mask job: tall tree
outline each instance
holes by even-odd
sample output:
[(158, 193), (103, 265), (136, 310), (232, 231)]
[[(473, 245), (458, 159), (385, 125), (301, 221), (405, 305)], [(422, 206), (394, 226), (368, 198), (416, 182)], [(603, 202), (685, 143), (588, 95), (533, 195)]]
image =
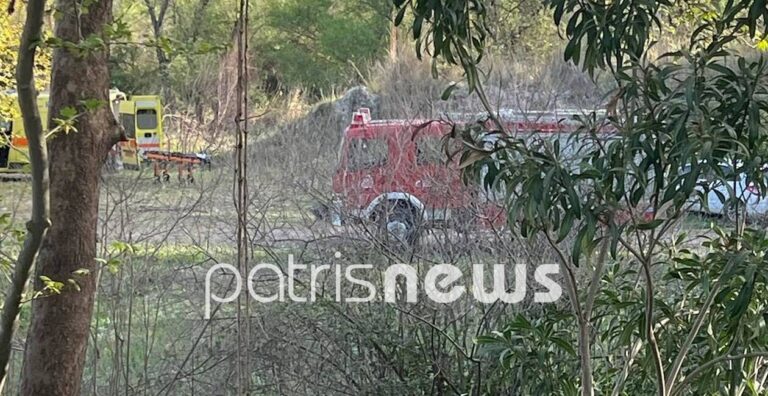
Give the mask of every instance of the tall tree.
[[(156, 56), (161, 77), (161, 87), (167, 91), (168, 75), (168, 68), (170, 61), (169, 57), (161, 43), (163, 39), (163, 32), (166, 15), (170, 4), (170, 0), (157, 0), (159, 1), (144, 0), (150, 19), (154, 36)], [(170, 92), (164, 92), (166, 95)]]
[(32, 216), (27, 225), (28, 233), (22, 249), (15, 263), (11, 286), (6, 294), (0, 319), (0, 394), (5, 382), (8, 364), (11, 354), (11, 344), (16, 322), (20, 313), (22, 296), (28, 281), (30, 272), (50, 224), (48, 187), (49, 181), (45, 133), (38, 110), (35, 77), (36, 55), (42, 34), (44, 7), (45, 0), (33, 0), (28, 3), (28, 11), (19, 47), (16, 77), (19, 105), (23, 115), (24, 128), (28, 141), (30, 163), (32, 168)]
[[(27, 337), (22, 382), (22, 395), (75, 395), (79, 393), (99, 267), (95, 263), (97, 221), (101, 167), (111, 146), (119, 139), (117, 125), (109, 105), (109, 90), (108, 49), (104, 35), (105, 26), (112, 21), (112, 0), (90, 1), (86, 13), (80, 2), (57, 0), (55, 6), (58, 17), (55, 29), (55, 37), (62, 42), (76, 44), (60, 46), (54, 50), (50, 95), (50, 126), (64, 109), (77, 109), (81, 113), (74, 121), (74, 132), (56, 134), (48, 143), (50, 163), (51, 228), (41, 249), (36, 268), (36, 289), (44, 288), (40, 276), (63, 282), (76, 277), (75, 273), (88, 274), (77, 279), (77, 286), (67, 283), (60, 294), (33, 300), (30, 330)], [(85, 101), (99, 100), (103, 105), (94, 109), (83, 106)]]

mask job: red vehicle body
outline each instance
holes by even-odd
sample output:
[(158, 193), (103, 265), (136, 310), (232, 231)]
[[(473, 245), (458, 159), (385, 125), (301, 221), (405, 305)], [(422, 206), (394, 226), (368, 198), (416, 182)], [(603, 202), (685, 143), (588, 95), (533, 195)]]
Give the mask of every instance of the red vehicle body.
[[(442, 138), (450, 131), (446, 123), (411, 120), (371, 120), (369, 109), (361, 109), (353, 115), (352, 123), (345, 130), (338, 167), (333, 178), (333, 190), (337, 198), (336, 209), (344, 219), (374, 220), (390, 231), (400, 228), (406, 238), (412, 239), (417, 232), (414, 228), (450, 222), (461, 225), (469, 224), (502, 225), (506, 221), (501, 204), (494, 194), (483, 190), (479, 181), (475, 186), (464, 183), (457, 163), (447, 163)], [(508, 115), (503, 122), (508, 129), (515, 133), (547, 133), (556, 138), (565, 139), (574, 128), (553, 117), (538, 117), (537, 121), (531, 122)]]

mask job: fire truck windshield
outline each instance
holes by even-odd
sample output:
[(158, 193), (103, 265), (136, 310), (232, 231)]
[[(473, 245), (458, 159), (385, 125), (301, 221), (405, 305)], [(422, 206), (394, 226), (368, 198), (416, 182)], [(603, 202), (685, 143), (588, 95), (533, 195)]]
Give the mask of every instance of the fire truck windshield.
[(388, 148), (387, 141), (382, 139), (354, 139), (350, 141), (348, 149), (347, 166), (348, 170), (354, 170), (367, 169), (385, 165), (388, 158)]

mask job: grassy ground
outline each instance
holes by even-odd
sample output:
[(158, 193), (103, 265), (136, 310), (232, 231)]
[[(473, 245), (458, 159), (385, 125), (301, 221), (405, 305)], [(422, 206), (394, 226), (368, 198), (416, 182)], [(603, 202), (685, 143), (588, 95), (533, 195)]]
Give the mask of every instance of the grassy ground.
[(31, 186), (29, 182), (25, 180), (7, 181), (0, 182), (0, 214), (7, 213), (11, 215), (14, 223), (18, 222), (23, 223), (28, 217), (31, 212)]
[[(209, 172), (199, 173), (195, 184), (155, 183), (152, 174), (126, 171), (103, 176), (99, 223), (99, 255), (107, 264), (101, 273), (84, 380), (84, 394), (113, 394), (120, 388), (148, 389), (150, 394), (161, 394), (177, 372), (188, 372), (199, 381), (177, 383), (170, 394), (189, 394), (188, 386), (199, 394), (222, 394), (238, 348), (236, 331), (237, 304), (224, 304), (211, 322), (203, 320), (206, 271), (215, 263), (236, 263), (236, 215), (233, 202), (233, 171), (223, 163)], [(290, 253), (302, 264), (333, 264), (336, 251), (343, 253), (338, 262), (346, 264), (370, 263), (382, 268), (393, 262), (413, 262), (422, 269), (432, 264), (446, 262), (462, 264), (489, 262), (555, 263), (551, 249), (532, 241), (528, 247), (504, 234), (499, 239), (489, 233), (440, 239), (440, 229), (430, 233), (429, 250), (415, 258), (392, 252), (386, 254), (367, 240), (359, 227), (336, 228), (313, 223), (308, 210), (313, 198), (290, 178), (267, 178), (254, 166), (248, 227), (251, 244), (250, 266), (263, 262), (280, 264), (284, 269)], [(487, 307), (463, 306), (450, 307), (415, 306), (412, 319), (389, 304), (358, 305), (324, 302), (311, 305), (291, 304), (253, 305), (253, 337), (251, 346), (261, 365), (253, 368), (256, 377), (268, 384), (289, 374), (303, 379), (313, 372), (330, 369), (328, 363), (347, 360), (348, 329), (360, 329), (371, 340), (382, 343), (414, 334), (426, 336), (435, 328), (458, 332), (452, 337), (470, 343), (476, 333), (475, 326)], [(0, 213), (13, 213), (14, 224), (21, 225), (29, 215), (31, 193), (28, 182), (0, 182)], [(691, 215), (684, 218), (679, 229), (693, 235), (707, 233), (711, 222), (722, 224), (719, 219)], [(20, 342), (12, 360), (10, 391), (16, 388), (23, 347)], [(349, 366), (364, 369), (375, 353), (349, 357)], [(218, 274), (215, 285), (222, 288), (217, 295), (228, 296), (227, 277)], [(24, 335), (29, 313), (28, 303), (22, 313), (20, 335)], [(333, 279), (322, 279), (329, 292), (334, 289)], [(271, 290), (269, 280), (260, 279), (259, 287)], [(368, 338), (354, 349), (366, 350)], [(307, 295), (305, 287), (299, 287), (300, 294)], [(346, 378), (347, 371), (336, 376)], [(418, 348), (411, 345), (400, 350)]]

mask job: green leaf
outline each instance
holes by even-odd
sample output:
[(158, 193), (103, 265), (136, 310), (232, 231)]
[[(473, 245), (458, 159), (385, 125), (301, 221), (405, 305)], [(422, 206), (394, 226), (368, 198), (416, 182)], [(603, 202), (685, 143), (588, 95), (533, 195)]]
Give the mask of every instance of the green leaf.
[(550, 340), (552, 342), (560, 348), (567, 353), (572, 356), (576, 356), (577, 355), (576, 351), (572, 345), (569, 342), (562, 338), (558, 337), (551, 337)]
[(92, 111), (102, 107), (106, 105), (107, 103), (106, 101), (98, 99), (87, 99), (81, 102), (87, 111)]
[(458, 84), (455, 82), (451, 82), (442, 93), (441, 98), (443, 100), (448, 100), (450, 97), (453, 91), (457, 88)]
[(81, 289), (78, 283), (73, 279), (68, 279), (68, 283), (77, 291), (81, 291)]
[(400, 6), (395, 18), (394, 21), (395, 26), (399, 26), (401, 23), (407, 10), (407, 6)]
[(662, 219), (654, 219), (654, 220), (637, 224), (637, 229), (640, 230), (649, 230), (654, 229), (656, 228), (662, 224), (664, 220)]
[(574, 265), (578, 267), (579, 263), (586, 240), (586, 237), (588, 233), (588, 225), (586, 224), (582, 226), (577, 234), (576, 238), (573, 242), (572, 252), (572, 256), (571, 258)]
[(76, 109), (75, 108), (70, 106), (66, 106), (61, 109), (59, 113), (60, 114), (60, 118), (64, 120), (70, 120), (76, 117), (78, 113)]
[(574, 224), (575, 217), (572, 211), (567, 210), (564, 217), (562, 222), (559, 226), (558, 234), (557, 238), (557, 242), (562, 242), (568, 236), (570, 232), (573, 227), (573, 222)]
[(479, 336), (474, 339), (474, 343), (479, 345), (486, 344), (494, 344), (499, 342), (498, 338), (493, 336)]
[(756, 47), (759, 51), (764, 52), (768, 52), (768, 39), (762, 39), (757, 43)]

